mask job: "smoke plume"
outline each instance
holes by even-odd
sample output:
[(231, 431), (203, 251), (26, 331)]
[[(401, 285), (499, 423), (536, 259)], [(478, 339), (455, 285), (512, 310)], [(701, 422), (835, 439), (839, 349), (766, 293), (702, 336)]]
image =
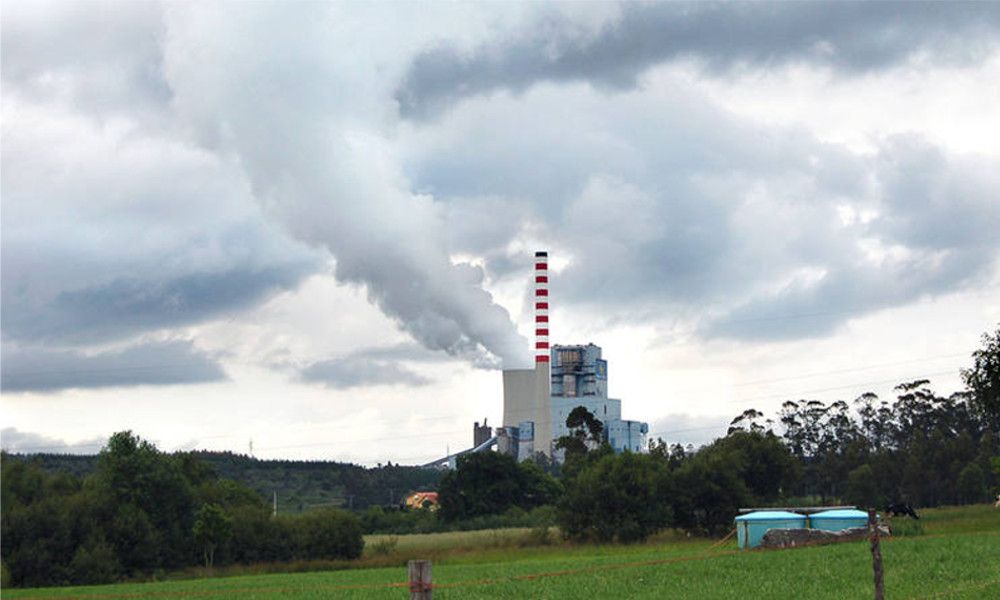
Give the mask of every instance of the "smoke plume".
[[(388, 141), (398, 120), (390, 88), (403, 65), (393, 66), (394, 54), (380, 55), (356, 36), (352, 13), (326, 4), (298, 5), (296, 11), (256, 3), (233, 6), (169, 6), (166, 20), (165, 75), (173, 93), (174, 113), (201, 145), (239, 161), (247, 174), (255, 197), (298, 238), (328, 249), (335, 259), (337, 280), (365, 285), (370, 300), (424, 346), (470, 360), (475, 366), (491, 368), (528, 362), (528, 342), (518, 334), (508, 314), (482, 287), (483, 271), (468, 264), (453, 264), (445, 244), (444, 220), (432, 197), (412, 192)], [(257, 52), (260, 39), (282, 52)]]

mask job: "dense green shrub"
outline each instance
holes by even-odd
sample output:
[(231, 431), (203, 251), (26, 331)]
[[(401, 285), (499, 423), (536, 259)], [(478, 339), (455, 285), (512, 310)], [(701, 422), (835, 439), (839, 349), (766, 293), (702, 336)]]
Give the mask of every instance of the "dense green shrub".
[(290, 560), (293, 555), (293, 544), (290, 528), (282, 526), (283, 522), (272, 518), (271, 511), (261, 506), (243, 506), (229, 509), (233, 526), (229, 543), (219, 549), (218, 560), (220, 564), (234, 563), (249, 564), (260, 562), (276, 562)]
[(626, 452), (621, 454), (604, 456), (596, 462), (582, 468), (573, 480), (568, 482), (566, 492), (558, 507), (557, 521), (564, 534), (573, 539), (582, 540), (634, 542), (640, 541), (671, 523), (672, 511), (668, 500), (672, 495), (672, 486), (667, 466), (655, 457)]
[(361, 556), (364, 545), (360, 521), (355, 515), (337, 509), (328, 509), (306, 513), (293, 517), (284, 517), (281, 521), (292, 529), (295, 548), (295, 558), (306, 559), (352, 559)]
[(459, 457), (457, 468), (444, 476), (439, 487), (440, 515), (447, 522), (500, 514), (514, 507), (526, 510), (554, 502), (561, 493), (561, 485), (557, 480), (530, 461), (518, 463), (514, 458), (495, 452), (480, 452)]

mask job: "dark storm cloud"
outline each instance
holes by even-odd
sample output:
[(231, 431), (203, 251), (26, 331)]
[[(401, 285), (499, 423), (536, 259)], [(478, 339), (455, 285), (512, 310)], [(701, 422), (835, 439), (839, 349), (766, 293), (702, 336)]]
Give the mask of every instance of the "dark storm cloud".
[[(320, 269), (326, 258), (267, 224), (250, 196), (236, 164), (179, 143), (162, 132), (137, 126), (124, 118), (108, 126), (89, 115), (66, 111), (64, 107), (38, 106), (25, 90), (26, 82), (16, 78), (4, 84), (4, 127), (2, 191), (4, 206), (1, 241), (3, 260), (0, 293), (4, 342), (47, 343), (54, 349), (122, 339), (149, 331), (195, 324), (250, 308), (278, 291), (294, 288), (303, 278)], [(44, 73), (60, 72), (70, 80), (73, 62), (55, 50), (40, 57), (31, 52), (4, 59), (45, 80)], [(74, 74), (86, 82), (86, 68)], [(131, 106), (130, 98), (120, 97), (123, 106)], [(114, 32), (128, 39), (128, 32)], [(112, 50), (98, 45), (104, 54)]]
[(330, 388), (341, 389), (387, 385), (423, 386), (432, 383), (430, 379), (412, 371), (393, 360), (376, 359), (360, 354), (316, 362), (302, 369), (299, 374), (300, 380), (311, 383), (318, 383)]
[(41, 340), (58, 340), (71, 343), (90, 342), (117, 339), (146, 331), (191, 324), (226, 315), (251, 307), (275, 291), (293, 287), (308, 270), (301, 264), (278, 268), (236, 269), (220, 272), (187, 274), (168, 280), (146, 279), (119, 279), (87, 288), (61, 292), (50, 305), (33, 310), (29, 307), (4, 307), (3, 322), (4, 333), (14, 338)]
[(29, 347), (23, 348), (6, 342), (2, 347), (2, 387), (4, 392), (45, 392), (73, 388), (100, 388), (145, 385), (195, 384), (225, 380), (226, 376), (218, 363), (198, 351), (187, 341), (147, 343), (114, 352), (106, 352), (94, 354)]
[(725, 70), (741, 65), (764, 66), (793, 62), (813, 62), (849, 72), (863, 72), (895, 65), (921, 52), (933, 61), (958, 62), (977, 60), (989, 50), (1000, 27), (1000, 4), (983, 2), (895, 2), (666, 3), (624, 3), (619, 18), (610, 20), (596, 34), (584, 33), (563, 15), (547, 13), (522, 32), (480, 46), (468, 52), (444, 44), (427, 50), (415, 58), (395, 96), (404, 117), (426, 118), (463, 97), (504, 89), (519, 92), (540, 81), (586, 80), (611, 88), (632, 88), (645, 68), (673, 59), (693, 58), (712, 70)]
[(908, 246), (935, 250), (955, 248), (972, 249), (997, 248), (1000, 228), (1000, 177), (995, 164), (970, 158), (950, 159), (940, 150), (918, 136), (900, 135), (888, 140), (879, 158), (876, 176), (882, 191), (884, 213), (872, 226), (894, 241)]

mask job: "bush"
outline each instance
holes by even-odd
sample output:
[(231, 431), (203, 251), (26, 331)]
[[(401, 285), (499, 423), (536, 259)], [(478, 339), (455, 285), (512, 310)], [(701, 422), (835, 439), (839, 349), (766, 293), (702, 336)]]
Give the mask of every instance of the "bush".
[(525, 510), (551, 503), (556, 500), (561, 492), (561, 484), (531, 461), (519, 463), (512, 457), (496, 452), (480, 452), (459, 457), (457, 468), (444, 476), (439, 486), (440, 516), (446, 521), (454, 521), (504, 513), (514, 507)]
[(710, 452), (710, 447), (700, 451), (676, 470), (674, 484), (678, 492), (674, 500), (674, 514), (677, 525), (698, 533), (720, 534), (730, 531), (739, 507), (752, 503), (752, 496), (740, 475), (741, 458), (729, 452)]
[(233, 523), (232, 535), (220, 558), (220, 563), (233, 562), (248, 564), (259, 562), (276, 562), (292, 559), (292, 533), (285, 519), (272, 519), (270, 512), (263, 508), (251, 507), (243, 507), (232, 511)]
[(671, 496), (669, 473), (663, 463), (654, 457), (626, 452), (622, 454), (604, 456), (595, 463), (584, 466), (569, 483), (563, 501), (558, 505), (557, 521), (565, 535), (573, 539), (582, 540), (633, 542), (640, 541), (671, 523), (672, 512), (668, 503)]
[(355, 515), (334, 509), (329, 509), (306, 513), (287, 520), (291, 521), (296, 559), (353, 559), (361, 556), (364, 545), (360, 521)]

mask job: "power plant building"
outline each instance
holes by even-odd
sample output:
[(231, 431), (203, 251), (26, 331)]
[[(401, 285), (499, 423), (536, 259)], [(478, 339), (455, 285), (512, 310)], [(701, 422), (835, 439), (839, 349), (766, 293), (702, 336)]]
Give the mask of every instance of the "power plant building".
[(566, 425), (566, 419), (574, 408), (582, 406), (603, 423), (605, 439), (617, 451), (640, 452), (645, 446), (645, 436), (648, 432), (648, 425), (642, 422), (621, 420), (621, 400), (609, 398), (607, 394), (608, 370), (607, 361), (601, 358), (602, 348), (593, 344), (582, 346), (553, 346), (551, 350), (551, 405), (554, 439), (571, 434)]
[[(561, 453), (554, 448), (555, 440), (571, 433), (565, 421), (572, 410), (581, 405), (602, 422), (605, 439), (615, 451), (641, 452), (645, 447), (648, 425), (643, 422), (621, 419), (622, 401), (607, 396), (607, 361), (601, 358), (602, 348), (593, 344), (582, 345), (555, 345), (550, 348), (550, 361), (533, 370), (507, 370), (503, 372), (504, 392), (504, 433), (517, 447), (516, 455), (523, 460), (539, 452), (561, 460)], [(547, 391), (542, 378), (547, 375), (549, 386)]]
[(621, 400), (608, 397), (608, 363), (602, 356), (602, 349), (594, 344), (549, 346), (548, 252), (537, 252), (535, 260), (535, 368), (503, 370), (504, 404), (502, 429), (498, 432), (504, 439), (499, 448), (523, 460), (539, 452), (559, 460), (562, 456), (554, 447), (556, 439), (571, 433), (566, 426), (566, 418), (575, 407), (582, 406), (602, 422), (605, 439), (615, 451), (639, 452), (644, 448), (648, 425), (644, 422), (621, 420)]
[(566, 422), (571, 410), (583, 406), (603, 424), (603, 439), (617, 452), (627, 451), (640, 452), (645, 448), (648, 425), (643, 422), (621, 419), (622, 400), (608, 398), (608, 365), (598, 345), (549, 345), (549, 277), (547, 252), (536, 252), (534, 273), (535, 355), (533, 369), (503, 369), (503, 422), (491, 438), (486, 422), (474, 424), (474, 447), (425, 464), (425, 468), (455, 468), (459, 456), (472, 452), (497, 451), (524, 460), (541, 453), (561, 463), (563, 456), (554, 446), (558, 438), (571, 434)]

